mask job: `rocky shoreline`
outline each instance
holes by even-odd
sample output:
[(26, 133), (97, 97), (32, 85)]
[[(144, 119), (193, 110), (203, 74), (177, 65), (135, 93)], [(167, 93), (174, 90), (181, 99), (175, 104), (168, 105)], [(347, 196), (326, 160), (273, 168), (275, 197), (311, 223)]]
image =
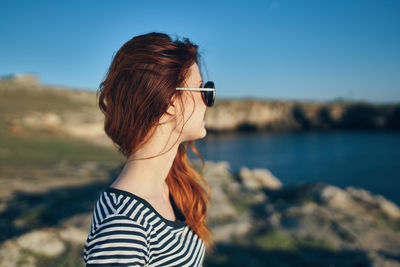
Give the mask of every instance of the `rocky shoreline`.
[[(348, 187), (343, 189), (325, 183), (312, 183), (292, 185), (284, 185), (266, 169), (249, 169), (243, 166), (238, 173), (232, 173), (227, 162), (213, 162), (207, 161), (204, 176), (212, 188), (212, 199), (207, 220), (218, 246), (206, 255), (205, 266), (375, 266), (400, 266), (400, 210), (398, 206), (383, 197), (359, 188)], [(99, 193), (109, 185), (122, 166), (102, 166), (98, 165), (92, 178), (93, 182), (86, 181), (81, 185), (49, 187), (45, 193), (23, 192), (23, 188), (5, 201), (6, 205), (2, 207), (1, 216), (2, 241), (0, 247), (0, 266), (83, 266), (81, 254), (90, 224), (92, 208)], [(70, 167), (83, 175), (85, 171), (78, 171), (89, 167), (93, 170), (95, 163)], [(68, 169), (68, 164), (53, 166), (56, 174), (58, 168)], [(36, 209), (36, 219), (29, 218), (29, 213)], [(200, 171), (200, 161), (193, 161), (195, 168)], [(94, 182), (99, 177), (103, 180)], [(21, 216), (28, 211), (28, 216)]]

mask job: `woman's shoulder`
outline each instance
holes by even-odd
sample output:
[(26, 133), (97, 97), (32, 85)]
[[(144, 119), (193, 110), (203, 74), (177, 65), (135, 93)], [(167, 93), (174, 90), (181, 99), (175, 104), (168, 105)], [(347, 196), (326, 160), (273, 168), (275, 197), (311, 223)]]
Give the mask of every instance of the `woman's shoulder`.
[(123, 190), (111, 187), (108, 187), (103, 193), (98, 202), (97, 205), (102, 205), (106, 207), (108, 212), (113, 215), (124, 215), (135, 221), (141, 225), (147, 228), (147, 227), (164, 225), (165, 227), (180, 228), (186, 226), (186, 219), (174, 202), (172, 197), (170, 198), (177, 220), (176, 222), (165, 218), (146, 200), (133, 193)]
[(103, 219), (97, 226), (92, 228), (87, 238), (84, 248), (84, 259), (87, 266), (110, 266), (110, 264), (116, 265), (123, 263), (127, 264), (129, 261), (130, 266), (145, 266), (148, 261), (149, 257), (148, 253), (149, 235), (148, 229), (137, 221), (135, 221), (123, 214), (110, 214)]
[(131, 197), (116, 191), (112, 188), (108, 188), (101, 192), (97, 201), (94, 206), (92, 218), (92, 231), (98, 230), (98, 229), (106, 226), (122, 224), (130, 224), (133, 226), (147, 230), (148, 230), (147, 220), (143, 220), (143, 215), (144, 211), (143, 206), (140, 202), (135, 199)]

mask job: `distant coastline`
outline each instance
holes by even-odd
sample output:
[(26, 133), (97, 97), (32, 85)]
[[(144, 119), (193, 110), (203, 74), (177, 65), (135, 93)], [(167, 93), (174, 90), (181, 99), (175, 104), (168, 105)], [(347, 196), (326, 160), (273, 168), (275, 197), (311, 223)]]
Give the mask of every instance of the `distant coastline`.
[(378, 104), (363, 102), (354, 102), (336, 101), (338, 102), (294, 101), (262, 100), (221, 100), (216, 102), (213, 108), (207, 109), (206, 114), (206, 128), (214, 132), (239, 131), (251, 132), (258, 131), (288, 131), (311, 130), (356, 129), (400, 130), (400, 103), (396, 104)]
[[(400, 130), (400, 103), (388, 104), (379, 104), (362, 101), (347, 101), (338, 99), (333, 101), (311, 101), (302, 100), (296, 101), (257, 99), (250, 98), (238, 99), (219, 99), (218, 96), (213, 108), (208, 108), (205, 115), (206, 127), (209, 133), (266, 132), (287, 131), (320, 130), (355, 129)], [(41, 84), (36, 74), (27, 74), (12, 74), (4, 76), (0, 79), (0, 94), (11, 94), (20, 92), (41, 93), (45, 102), (46, 94), (58, 94), (63, 104), (79, 99), (80, 104), (85, 105), (85, 110), (92, 110), (86, 115), (81, 113), (73, 119), (75, 126), (80, 123), (78, 118), (87, 123), (97, 124), (101, 130), (103, 117), (95, 104), (97, 92), (70, 88), (50, 86)], [(60, 124), (67, 125), (70, 117), (51, 110), (46, 111), (41, 107), (41, 115), (45, 116), (48, 112), (59, 117)], [(29, 94), (21, 94), (21, 97), (29, 97)], [(93, 116), (94, 112), (98, 115)]]

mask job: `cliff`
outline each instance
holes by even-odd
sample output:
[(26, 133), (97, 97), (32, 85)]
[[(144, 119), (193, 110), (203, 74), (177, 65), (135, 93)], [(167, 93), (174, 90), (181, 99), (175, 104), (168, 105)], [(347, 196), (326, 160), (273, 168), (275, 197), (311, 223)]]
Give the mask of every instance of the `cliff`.
[[(320, 102), (249, 100), (231, 100), (217, 99), (214, 107), (206, 109), (205, 117), (207, 130), (211, 133), (219, 133), (233, 131), (288, 131), (311, 130), (344, 129), (355, 128), (400, 130), (400, 104), (382, 105), (367, 103), (337, 102)], [(57, 88), (49, 86), (40, 85), (37, 80), (31, 77), (13, 77), (0, 79), (0, 118), (7, 126), (11, 132), (22, 132), (28, 129), (37, 129), (55, 133), (64, 133), (107, 146), (112, 145), (103, 133), (103, 117), (97, 105), (95, 92), (75, 90), (68, 88)]]
[(206, 127), (213, 131), (235, 131), (239, 130), (250, 131), (276, 131), (311, 130), (343, 129), (350, 128), (379, 129), (400, 129), (400, 104), (382, 105), (367, 103), (335, 102), (297, 102), (257, 100), (217, 100), (214, 107), (207, 109), (206, 116)]

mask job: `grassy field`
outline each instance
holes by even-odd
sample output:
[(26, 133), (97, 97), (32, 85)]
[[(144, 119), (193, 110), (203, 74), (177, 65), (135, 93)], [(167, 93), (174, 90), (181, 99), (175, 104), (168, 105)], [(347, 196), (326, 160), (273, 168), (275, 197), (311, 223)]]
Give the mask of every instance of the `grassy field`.
[(118, 153), (117, 149), (100, 147), (89, 143), (85, 141), (60, 134), (55, 135), (53, 134), (39, 131), (27, 130), (17, 134), (11, 134), (4, 123), (0, 125), (0, 168), (12, 168), (16, 167), (20, 168), (29, 167), (45, 167), (62, 160), (65, 160), (72, 163), (79, 163), (87, 161), (92, 161), (101, 163), (106, 162), (108, 163), (113, 162), (117, 163), (123, 161), (123, 157)]
[[(123, 161), (123, 157), (118, 152), (116, 148), (105, 148), (90, 144), (86, 141), (71, 137), (59, 132), (53, 132), (50, 130), (41, 130), (24, 126), (14, 122), (34, 112), (38, 114), (47, 113), (51, 112), (55, 114), (59, 114), (72, 111), (79, 114), (85, 115), (88, 107), (95, 109), (95, 94), (91, 93), (59, 89), (50, 87), (37, 86), (28, 87), (11, 81), (3, 80), (0, 83), (0, 168), (17, 168), (37, 167), (41, 168), (62, 160), (74, 163), (79, 163), (87, 161), (92, 161), (100, 163), (105, 162), (113, 162), (117, 163)], [(93, 100), (93, 106), (90, 104)]]
[[(0, 120), (3, 121), (7, 119), (19, 117), (29, 114), (31, 112), (52, 112), (59, 114), (65, 111), (78, 111), (83, 110), (91, 100), (89, 99), (74, 97), (86, 93), (77, 91), (76, 92), (57, 89), (50, 87), (35, 87), (31, 88), (20, 85), (19, 84), (6, 81), (0, 81)], [(93, 93), (93, 107), (95, 107), (95, 96)], [(81, 105), (84, 100), (86, 105)]]

